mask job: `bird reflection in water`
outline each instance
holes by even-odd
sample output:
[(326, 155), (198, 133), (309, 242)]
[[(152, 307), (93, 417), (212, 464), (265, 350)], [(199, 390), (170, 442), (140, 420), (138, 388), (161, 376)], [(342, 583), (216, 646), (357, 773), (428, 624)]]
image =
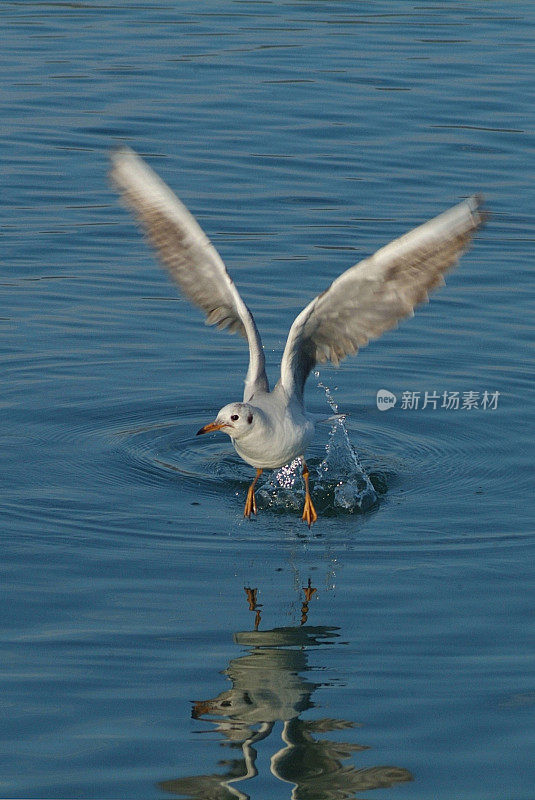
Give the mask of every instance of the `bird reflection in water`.
[(355, 752), (367, 750), (367, 746), (314, 737), (326, 732), (354, 728), (354, 722), (331, 718), (302, 720), (299, 715), (314, 706), (311, 697), (320, 684), (310, 682), (302, 675), (309, 670), (307, 659), (307, 648), (333, 643), (339, 628), (307, 625), (310, 601), (316, 591), (309, 580), (304, 590), (300, 626), (276, 628), (260, 632), (261, 608), (257, 602), (257, 589), (245, 587), (249, 610), (254, 613), (254, 630), (233, 634), (236, 644), (247, 648), (248, 652), (231, 661), (224, 673), (232, 683), (232, 688), (211, 699), (194, 702), (192, 713), (194, 719), (206, 718), (215, 725), (222, 738), (221, 745), (241, 751), (240, 757), (219, 761), (225, 772), (217, 774), (200, 775), (163, 781), (157, 785), (164, 791), (193, 800), (249, 800), (245, 782), (258, 776), (256, 744), (269, 738), (277, 723), (282, 723), (282, 747), (278, 738), (269, 764), (272, 775), (280, 781), (294, 785), (290, 797), (294, 800), (346, 800), (356, 797), (356, 792), (389, 787), (412, 780), (411, 774), (405, 769), (393, 766), (378, 766), (359, 769), (343, 763)]

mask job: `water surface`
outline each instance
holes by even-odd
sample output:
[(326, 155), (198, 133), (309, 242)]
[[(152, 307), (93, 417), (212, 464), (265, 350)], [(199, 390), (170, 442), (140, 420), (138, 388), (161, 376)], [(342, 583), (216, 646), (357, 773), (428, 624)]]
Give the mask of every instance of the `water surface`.
[[(2, 368), (2, 569), (4, 612), (0, 635), (3, 714), (0, 794), (7, 798), (217, 797), (390, 798), (413, 800), (532, 800), (534, 723), (532, 381), (533, 126), (533, 6), (529, 2), (381, 3), (255, 1), (58, 3), (2, 3), (3, 63)], [(145, 156), (187, 203), (217, 246), (257, 319), (274, 379), (290, 323), (303, 306), (342, 271), (401, 233), (476, 191), (483, 191), (494, 216), (447, 284), (417, 315), (336, 369), (326, 368), (308, 382), (309, 407), (328, 411), (323, 382), (344, 414), (350, 441), (378, 493), (364, 509), (320, 498), (322, 517), (310, 532), (290, 502), (302, 489), (268, 494), (254, 522), (241, 519), (250, 473), (224, 438), (193, 436), (223, 405), (241, 395), (247, 351), (240, 339), (204, 328), (200, 315), (179, 299), (106, 182), (108, 151), (126, 143)], [(496, 409), (423, 407), (425, 394), (499, 393)], [(316, 470), (329, 453), (343, 485), (349, 450), (324, 427), (309, 455)], [(385, 388), (399, 399), (392, 411), (378, 411), (375, 395)], [(418, 409), (403, 408), (402, 393), (421, 393)], [(318, 497), (326, 476), (315, 478)]]

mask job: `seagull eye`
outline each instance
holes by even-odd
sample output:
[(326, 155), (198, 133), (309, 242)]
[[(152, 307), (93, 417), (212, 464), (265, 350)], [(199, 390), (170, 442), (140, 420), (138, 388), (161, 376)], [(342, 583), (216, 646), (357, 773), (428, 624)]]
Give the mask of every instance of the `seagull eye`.
[(232, 415), (231, 416), (231, 421), (237, 421), (239, 419), (239, 415), (235, 414), (234, 414)]

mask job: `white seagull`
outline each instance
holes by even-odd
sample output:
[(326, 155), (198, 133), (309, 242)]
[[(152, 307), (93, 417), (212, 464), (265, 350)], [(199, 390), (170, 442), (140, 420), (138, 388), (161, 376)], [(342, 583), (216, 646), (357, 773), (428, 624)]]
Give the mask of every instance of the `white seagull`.
[(476, 194), (388, 244), (337, 277), (327, 289), (312, 300), (296, 318), (291, 326), (282, 358), (280, 380), (270, 392), (262, 344), (253, 316), (239, 294), (219, 254), (194, 218), (169, 188), (146, 163), (129, 148), (121, 148), (112, 154), (111, 180), (137, 218), (164, 265), (187, 298), (206, 314), (206, 323), (240, 333), (249, 343), (249, 364), (242, 402), (234, 402), (222, 407), (214, 420), (200, 429), (198, 434), (221, 430), (229, 435), (239, 456), (257, 470), (247, 494), (244, 517), (256, 514), (255, 486), (264, 469), (277, 469), (300, 457), (303, 467), (305, 502), (302, 518), (310, 527), (318, 518), (309, 493), (308, 470), (304, 456), (314, 434), (314, 422), (320, 416), (307, 413), (304, 404), (305, 381), (316, 363), (329, 360), (335, 364), (413, 313), (413, 307), (428, 299), (428, 291), (444, 283), (442, 275), (454, 266), (487, 216), (480, 209), (482, 198)]

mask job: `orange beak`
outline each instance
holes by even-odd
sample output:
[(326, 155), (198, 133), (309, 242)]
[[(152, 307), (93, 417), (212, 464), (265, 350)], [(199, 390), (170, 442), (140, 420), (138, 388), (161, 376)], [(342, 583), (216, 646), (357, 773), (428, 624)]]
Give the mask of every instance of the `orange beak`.
[(193, 704), (193, 708), (191, 713), (192, 719), (198, 719), (205, 714), (210, 713), (212, 706), (209, 701), (195, 701)]
[(204, 434), (210, 432), (217, 431), (228, 425), (225, 423), (219, 423), (213, 422), (206, 425), (199, 430), (198, 430), (196, 435)]

